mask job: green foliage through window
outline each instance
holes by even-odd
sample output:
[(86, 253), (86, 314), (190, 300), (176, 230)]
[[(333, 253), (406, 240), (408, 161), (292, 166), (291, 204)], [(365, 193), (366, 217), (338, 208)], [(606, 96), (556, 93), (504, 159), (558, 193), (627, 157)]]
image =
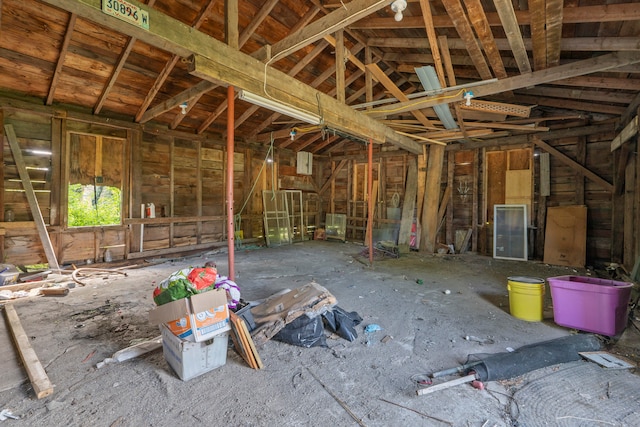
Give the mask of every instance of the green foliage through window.
[(69, 185), (68, 196), (68, 225), (71, 227), (113, 225), (119, 225), (121, 222), (121, 190), (116, 187), (73, 184)]

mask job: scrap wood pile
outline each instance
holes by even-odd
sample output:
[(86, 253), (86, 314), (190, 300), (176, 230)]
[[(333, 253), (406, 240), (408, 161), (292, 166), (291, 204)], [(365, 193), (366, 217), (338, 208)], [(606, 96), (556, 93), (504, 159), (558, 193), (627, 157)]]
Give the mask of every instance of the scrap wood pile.
[(304, 347), (321, 346), (326, 346), (324, 330), (325, 325), (332, 332), (352, 342), (358, 336), (354, 328), (363, 320), (356, 312), (348, 313), (337, 306), (337, 300), (327, 289), (315, 282), (311, 282), (303, 286), (292, 290), (286, 290), (271, 296), (262, 303), (252, 308), (251, 312), (257, 328), (252, 332), (253, 339), (259, 347), (272, 338), (287, 343)]
[(110, 268), (76, 268), (65, 270), (61, 269), (54, 272), (47, 270), (29, 273), (23, 273), (12, 264), (0, 264), (0, 300), (8, 300), (36, 296), (64, 296), (69, 294), (69, 290), (77, 285), (86, 286), (86, 281), (93, 279), (105, 279), (114, 275), (127, 276), (125, 269), (133, 266), (109, 269)]

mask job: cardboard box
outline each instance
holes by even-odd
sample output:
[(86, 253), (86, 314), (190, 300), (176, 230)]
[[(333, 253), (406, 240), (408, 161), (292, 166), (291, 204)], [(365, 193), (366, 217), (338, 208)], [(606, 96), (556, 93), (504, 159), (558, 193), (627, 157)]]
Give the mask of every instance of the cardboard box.
[(176, 336), (170, 331), (166, 325), (162, 324), (160, 326), (162, 335), (163, 345), (163, 352), (165, 359), (181, 380), (186, 381), (224, 365), (226, 361), (228, 346), (228, 332), (223, 332), (204, 342), (192, 342), (181, 339)]
[(159, 324), (164, 323), (171, 332), (179, 338), (190, 341), (201, 342), (230, 330), (226, 291), (222, 289), (215, 289), (186, 298), (161, 305), (150, 311), (149, 319), (152, 324)]

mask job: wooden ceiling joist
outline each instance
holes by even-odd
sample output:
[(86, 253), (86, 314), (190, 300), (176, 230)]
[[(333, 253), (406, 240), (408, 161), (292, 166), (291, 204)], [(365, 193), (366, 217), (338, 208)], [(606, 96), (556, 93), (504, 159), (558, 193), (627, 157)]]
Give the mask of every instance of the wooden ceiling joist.
[[(562, 9), (563, 24), (596, 23), (640, 20), (640, 10), (636, 2), (630, 1), (626, 3), (571, 7), (567, 7)], [(393, 17), (376, 18), (378, 17), (360, 21), (350, 27), (353, 29), (386, 30), (397, 28), (398, 24)], [(402, 21), (402, 27), (406, 29), (422, 29), (424, 24), (421, 16), (405, 16)], [(451, 28), (455, 26), (451, 18), (446, 15), (433, 15), (433, 21), (435, 28)], [(529, 4), (530, 10), (519, 10), (515, 12), (518, 25), (530, 25), (533, 13)], [(487, 20), (491, 26), (502, 26), (498, 13), (486, 13)]]
[(354, 0), (349, 3), (348, 7), (340, 8), (317, 20), (303, 28), (290, 34), (282, 40), (275, 43), (269, 48), (263, 48), (256, 56), (257, 58), (266, 59), (268, 63), (281, 59), (311, 44), (327, 35), (334, 33), (337, 30), (345, 27), (389, 5), (387, 0)]
[[(521, 75), (507, 78), (496, 82), (476, 86), (472, 89), (476, 98), (495, 94), (510, 90), (514, 90), (539, 84), (548, 83), (560, 79), (579, 76), (616, 68), (627, 65), (640, 63), (640, 52), (614, 52), (596, 57), (578, 61), (543, 70), (533, 72), (527, 75)], [(435, 105), (460, 101), (463, 95), (459, 90), (459, 97), (455, 96), (455, 92), (445, 90), (444, 94), (413, 99), (407, 102), (402, 102), (387, 106), (374, 108), (368, 113), (379, 116), (387, 114), (391, 111), (398, 113), (426, 108)]]
[(71, 40), (75, 26), (76, 20), (77, 19), (75, 14), (70, 14), (69, 20), (64, 38), (60, 50), (58, 58), (49, 89), (49, 92), (46, 101), (46, 105), (52, 105), (55, 93), (64, 63), (68, 50), (69, 44)]
[(508, 42), (521, 74), (528, 73), (532, 71), (524, 41), (518, 24), (513, 4), (510, 0), (494, 0), (495, 6), (506, 35)]

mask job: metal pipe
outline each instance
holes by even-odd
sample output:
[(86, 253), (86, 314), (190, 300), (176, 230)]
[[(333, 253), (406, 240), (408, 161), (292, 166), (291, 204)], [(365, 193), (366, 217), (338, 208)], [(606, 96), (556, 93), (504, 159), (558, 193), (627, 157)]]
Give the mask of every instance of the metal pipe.
[(234, 202), (234, 195), (233, 191), (234, 185), (234, 135), (235, 123), (234, 114), (235, 98), (234, 87), (229, 84), (227, 94), (228, 98), (227, 117), (227, 191), (227, 229), (228, 251), (228, 267), (229, 271), (228, 276), (230, 280), (235, 281), (234, 249), (235, 245), (234, 216), (233, 206)]
[(371, 266), (373, 263), (373, 238), (372, 234), (373, 226), (373, 202), (372, 198), (373, 180), (373, 175), (372, 177), (373, 169), (372, 159), (373, 157), (373, 141), (374, 140), (370, 139), (368, 145), (368, 190), (368, 213), (367, 228), (368, 242), (366, 242), (369, 247), (369, 262)]

